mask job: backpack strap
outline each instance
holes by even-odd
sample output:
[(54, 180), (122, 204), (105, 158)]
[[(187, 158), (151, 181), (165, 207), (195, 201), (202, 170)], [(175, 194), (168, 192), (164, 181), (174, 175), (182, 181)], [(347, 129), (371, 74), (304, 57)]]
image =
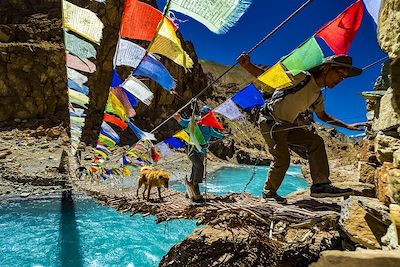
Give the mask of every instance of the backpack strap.
[(274, 102), (278, 100), (282, 99), (286, 96), (297, 92), (303, 88), (308, 84), (311, 79), (311, 74), (307, 73), (306, 72), (306, 77), (299, 83), (295, 86), (287, 89), (277, 90), (276, 89), (274, 93), (272, 96), (269, 100), (269, 102)]

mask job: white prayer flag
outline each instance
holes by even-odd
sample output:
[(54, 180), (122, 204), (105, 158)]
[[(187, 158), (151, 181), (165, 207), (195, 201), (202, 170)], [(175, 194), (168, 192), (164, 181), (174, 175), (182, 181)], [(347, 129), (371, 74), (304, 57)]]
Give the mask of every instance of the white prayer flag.
[(161, 143), (156, 144), (156, 146), (160, 151), (163, 157), (168, 158), (168, 157), (172, 157), (173, 155), (173, 153), (167, 144), (163, 142), (159, 142)]
[(379, 14), (381, 6), (381, 0), (364, 0), (365, 5), (368, 11), (374, 20), (376, 24), (378, 24)]
[(193, 18), (203, 24), (213, 32), (218, 34), (225, 33), (235, 24), (246, 11), (251, 4), (252, 0), (172, 0), (170, 4), (170, 9), (180, 12)]
[(114, 67), (123, 65), (130, 66), (134, 68), (136, 68), (139, 64), (145, 55), (146, 51), (145, 49), (138, 45), (132, 42), (123, 39), (119, 39), (114, 57), (113, 64), (114, 62)]
[(95, 43), (99, 44), (102, 37), (102, 31), (104, 26), (100, 19), (98, 18), (96, 14), (89, 10), (75, 5), (65, 0), (62, 1), (63, 27), (68, 29)]
[(245, 117), (241, 112), (235, 103), (230, 99), (229, 99), (223, 103), (213, 110), (215, 113), (219, 113), (231, 120), (241, 120), (245, 119)]
[(67, 78), (73, 81), (77, 84), (82, 87), (82, 85), (88, 81), (88, 78), (86, 76), (71, 68), (68, 68), (67, 66)]
[(146, 105), (150, 105), (153, 98), (153, 94), (150, 90), (146, 85), (136, 78), (132, 76), (130, 76), (126, 79), (122, 85), (122, 87), (128, 91), (136, 97)]

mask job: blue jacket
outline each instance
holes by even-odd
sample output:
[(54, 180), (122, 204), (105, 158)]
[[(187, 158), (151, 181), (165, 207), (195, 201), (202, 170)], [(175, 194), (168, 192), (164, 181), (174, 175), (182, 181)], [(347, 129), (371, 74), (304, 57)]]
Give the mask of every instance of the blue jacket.
[[(204, 154), (205, 154), (207, 145), (212, 137), (214, 137), (218, 139), (222, 139), (224, 136), (224, 134), (220, 132), (209, 126), (204, 126), (199, 124), (199, 127), (203, 135), (205, 141), (205, 145), (202, 146), (202, 150), (201, 153)], [(185, 128), (189, 127), (190, 119), (182, 119), (179, 123), (178, 121), (179, 124)], [(197, 150), (195, 147), (194, 150), (195, 148), (197, 152)]]

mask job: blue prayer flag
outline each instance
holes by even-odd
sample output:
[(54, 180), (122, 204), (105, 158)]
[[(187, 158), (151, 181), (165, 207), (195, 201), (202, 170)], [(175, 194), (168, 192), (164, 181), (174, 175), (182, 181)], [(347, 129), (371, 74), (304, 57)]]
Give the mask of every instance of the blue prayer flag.
[(116, 70), (114, 68), (112, 74), (111, 86), (112, 88), (120, 86), (123, 82), (119, 76)]
[(139, 104), (139, 102), (135, 96), (127, 90), (123, 88), (123, 91), (127, 97), (131, 105), (135, 107)]
[(169, 138), (165, 140), (164, 139), (164, 143), (165, 143), (171, 146), (172, 148), (177, 149), (185, 147), (185, 142), (179, 139), (174, 137), (171, 137)]
[(110, 134), (103, 129), (102, 130), (101, 128), (100, 133), (114, 141), (115, 143), (119, 143), (120, 139)]
[(81, 86), (76, 83), (73, 81), (69, 79), (68, 78), (67, 86), (68, 84), (68, 88), (69, 88), (84, 94), (87, 95), (89, 94), (89, 88), (87, 86), (83, 85)]
[(261, 106), (264, 104), (264, 100), (261, 94), (255, 86), (252, 83), (238, 92), (231, 98), (233, 102), (234, 102), (244, 110), (247, 110), (251, 108)]
[(175, 89), (176, 85), (174, 79), (160, 61), (158, 61), (152, 54), (147, 54), (143, 59), (136, 69), (132, 71), (133, 74), (150, 78), (156, 82), (160, 85), (165, 89), (169, 91)]

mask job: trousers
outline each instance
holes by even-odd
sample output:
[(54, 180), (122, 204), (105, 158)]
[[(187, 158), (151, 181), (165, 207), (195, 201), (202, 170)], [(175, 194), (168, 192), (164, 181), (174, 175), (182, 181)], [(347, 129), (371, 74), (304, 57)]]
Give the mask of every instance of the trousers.
[(319, 184), (328, 184), (331, 182), (328, 178), (330, 173), (328, 160), (323, 139), (318, 135), (310, 131), (303, 128), (295, 128), (290, 124), (273, 127), (272, 132), (271, 131), (272, 125), (267, 123), (265, 121), (260, 123), (262, 134), (268, 146), (268, 149), (273, 158), (266, 180), (264, 187), (264, 194), (275, 194), (283, 180), (286, 172), (290, 165), (290, 158), (289, 145), (304, 147), (307, 152), (312, 180), (314, 185)]
[(191, 160), (192, 164), (192, 168), (190, 180), (193, 182), (198, 183), (202, 183), (204, 175), (204, 156), (202, 153), (198, 152), (193, 149), (193, 150), (189, 155), (189, 159)]

